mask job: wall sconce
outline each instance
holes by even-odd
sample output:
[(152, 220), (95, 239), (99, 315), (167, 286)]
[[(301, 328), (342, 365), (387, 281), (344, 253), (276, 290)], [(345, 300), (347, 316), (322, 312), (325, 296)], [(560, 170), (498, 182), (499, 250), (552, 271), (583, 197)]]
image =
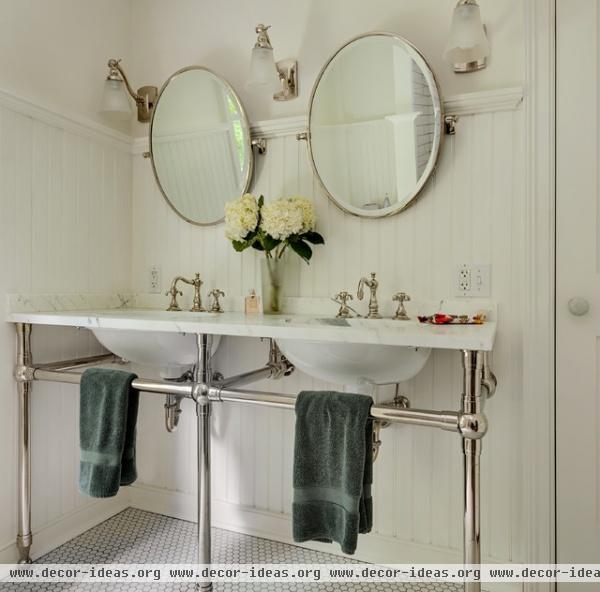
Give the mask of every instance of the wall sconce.
[(298, 84), (297, 80), (298, 66), (297, 61), (293, 59), (283, 60), (275, 63), (272, 46), (267, 32), (270, 27), (260, 23), (255, 29), (258, 36), (257, 41), (252, 50), (249, 73), (246, 88), (251, 91), (262, 91), (274, 94), (273, 99), (279, 101), (286, 101), (298, 97)]
[(133, 98), (137, 106), (138, 121), (143, 123), (150, 121), (153, 109), (157, 99), (158, 93), (157, 87), (147, 86), (140, 87), (136, 93), (132, 88), (125, 73), (120, 64), (121, 60), (111, 59), (108, 62), (109, 73), (106, 79), (99, 112), (115, 120), (128, 120), (131, 116), (131, 107), (125, 91)]
[(454, 10), (449, 37), (443, 57), (452, 65), (455, 73), (466, 73), (480, 70), (486, 67), (487, 57), (491, 54), (485, 28), (481, 19), (480, 9), (477, 0), (459, 0)]

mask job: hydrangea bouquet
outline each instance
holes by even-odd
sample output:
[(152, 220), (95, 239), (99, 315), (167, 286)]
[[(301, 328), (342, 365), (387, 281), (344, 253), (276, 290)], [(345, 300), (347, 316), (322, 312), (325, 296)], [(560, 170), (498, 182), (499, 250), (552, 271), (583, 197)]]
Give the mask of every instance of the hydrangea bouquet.
[(316, 217), (312, 203), (308, 199), (301, 197), (282, 198), (265, 204), (263, 195), (258, 198), (250, 194), (246, 194), (236, 200), (225, 205), (225, 233), (236, 251), (240, 252), (251, 247), (266, 254), (263, 264), (263, 306), (265, 312), (277, 314), (281, 311), (282, 280), (283, 278), (282, 259), (288, 248), (308, 263), (313, 255), (311, 245), (325, 244), (323, 237), (315, 231)]

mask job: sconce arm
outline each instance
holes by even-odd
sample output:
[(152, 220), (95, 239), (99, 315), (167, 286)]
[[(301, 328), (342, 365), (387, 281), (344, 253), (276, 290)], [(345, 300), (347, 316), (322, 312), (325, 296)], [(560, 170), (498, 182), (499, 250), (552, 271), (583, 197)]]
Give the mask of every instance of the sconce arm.
[(135, 92), (132, 87), (124, 70), (120, 64), (121, 60), (111, 59), (108, 62), (108, 67), (112, 70), (117, 70), (119, 73), (125, 85), (128, 92), (137, 104), (143, 104), (145, 99)]

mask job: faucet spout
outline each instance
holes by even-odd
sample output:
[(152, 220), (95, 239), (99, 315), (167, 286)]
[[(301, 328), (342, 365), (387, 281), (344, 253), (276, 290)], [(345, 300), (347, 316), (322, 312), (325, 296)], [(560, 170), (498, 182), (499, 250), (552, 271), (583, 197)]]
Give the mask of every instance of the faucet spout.
[(357, 292), (357, 298), (361, 301), (364, 297), (364, 286), (368, 287), (370, 291), (370, 295), (367, 318), (376, 319), (381, 318), (378, 308), (377, 291), (379, 283), (376, 277), (376, 272), (370, 272), (370, 279), (362, 277), (359, 281)]
[(177, 295), (181, 296), (182, 292), (177, 287), (178, 282), (182, 282), (194, 287), (194, 294), (193, 305), (190, 311), (193, 312), (206, 312), (202, 305), (201, 294), (201, 287), (203, 282), (200, 278), (200, 274), (196, 273), (194, 279), (188, 279), (182, 276), (177, 276), (173, 281), (169, 290), (166, 294), (171, 296), (171, 302), (168, 311), (180, 311), (181, 309), (178, 304), (177, 299)]

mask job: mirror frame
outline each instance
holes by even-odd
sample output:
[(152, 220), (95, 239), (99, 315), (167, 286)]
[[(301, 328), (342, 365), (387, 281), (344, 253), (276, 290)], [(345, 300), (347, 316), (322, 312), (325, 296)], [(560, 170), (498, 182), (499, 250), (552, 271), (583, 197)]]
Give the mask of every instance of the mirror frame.
[[(382, 31), (376, 31), (359, 35), (352, 38), (335, 51), (323, 66), (316, 79), (310, 96), (309, 107), (307, 141), (311, 165), (314, 173), (327, 196), (338, 208), (346, 213), (363, 218), (377, 219), (392, 216), (405, 210), (416, 202), (432, 176), (438, 162), (441, 148), (444, 140), (445, 131), (444, 116), (444, 106), (437, 78), (425, 58), (411, 42), (398, 34)], [(413, 58), (421, 68), (422, 72), (431, 74), (434, 107), (438, 109), (440, 115), (438, 140), (435, 144), (427, 166), (409, 199), (402, 204), (379, 210), (362, 210), (342, 201), (331, 193), (320, 176), (314, 157), (311, 134), (313, 109), (316, 92), (324, 74), (334, 59), (347, 47), (357, 41), (371, 37), (384, 37), (391, 38), (404, 44)]]
[[(212, 222), (199, 222), (189, 219), (178, 210), (166, 193), (160, 181), (156, 168), (154, 156), (152, 137), (153, 128), (158, 106), (163, 93), (171, 82), (178, 76), (190, 71), (202, 71), (211, 74), (221, 82), (231, 94), (239, 107), (239, 111), (245, 121), (248, 132), (246, 146), (248, 156), (248, 168), (245, 181), (240, 196), (248, 192), (252, 183), (254, 171), (254, 151), (252, 145), (251, 126), (245, 109), (235, 89), (224, 79), (212, 70), (206, 67), (193, 65), (178, 70), (167, 79), (161, 88), (157, 97), (155, 105), (152, 111), (152, 117), (150, 123), (148, 139), (149, 139), (149, 151), (153, 174), (163, 197), (173, 211), (181, 218), (191, 224), (198, 226), (205, 227), (218, 225), (224, 221), (224, 212), (221, 218)], [(235, 198), (235, 196), (231, 196), (228, 201)]]

